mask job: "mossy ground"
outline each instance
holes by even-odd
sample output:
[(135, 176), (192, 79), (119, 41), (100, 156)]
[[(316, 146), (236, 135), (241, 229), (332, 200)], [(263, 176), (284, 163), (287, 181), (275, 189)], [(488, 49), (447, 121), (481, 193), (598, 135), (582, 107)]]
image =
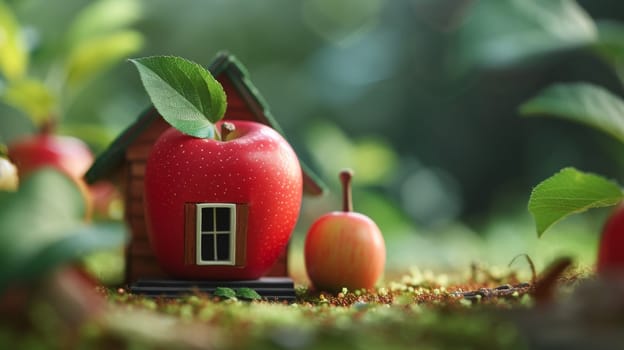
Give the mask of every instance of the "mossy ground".
[(448, 283), (448, 277), (414, 272), (392, 280), (373, 290), (343, 290), (338, 293), (317, 292), (302, 286), (298, 287), (296, 303), (268, 301), (223, 300), (214, 296), (197, 294), (174, 299), (152, 299), (130, 294), (123, 288), (102, 288), (98, 291), (107, 301), (106, 310), (91, 321), (72, 329), (42, 300), (32, 304), (30, 314), (31, 326), (27, 329), (18, 330), (6, 323), (0, 328), (0, 342), (19, 348), (134, 348), (252, 349), (414, 349), (442, 349), (447, 348), (470, 349), (524, 349), (527, 345), (509, 315), (514, 310), (531, 308), (534, 304), (528, 287), (503, 296), (489, 297), (468, 300), (460, 293), (481, 288), (494, 288), (503, 283), (512, 285), (520, 283), (513, 273), (504, 280), (483, 278), (479, 280), (469, 278), (461, 283)]

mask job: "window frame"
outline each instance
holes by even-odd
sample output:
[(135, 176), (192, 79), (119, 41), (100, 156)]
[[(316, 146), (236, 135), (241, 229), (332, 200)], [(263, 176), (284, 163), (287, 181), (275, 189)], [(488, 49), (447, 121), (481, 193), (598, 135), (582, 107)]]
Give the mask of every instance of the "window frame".
[[(195, 203), (196, 212), (195, 233), (195, 264), (200, 265), (236, 266), (237, 236), (237, 205), (232, 203)], [(216, 248), (217, 236), (216, 235), (225, 233), (229, 234), (229, 260), (203, 260), (201, 246), (202, 240), (202, 236), (211, 234), (214, 235), (214, 243)], [(229, 231), (217, 231), (216, 212), (216, 208), (228, 208), (230, 211), (230, 227)], [(213, 230), (209, 231), (202, 231), (202, 208), (213, 208)]]

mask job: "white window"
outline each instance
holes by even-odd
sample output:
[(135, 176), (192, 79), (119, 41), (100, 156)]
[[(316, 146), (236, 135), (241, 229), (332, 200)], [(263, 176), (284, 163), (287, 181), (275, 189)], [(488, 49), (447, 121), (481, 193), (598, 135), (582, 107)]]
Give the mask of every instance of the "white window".
[(236, 259), (236, 204), (210, 203), (202, 203), (196, 205), (196, 263), (199, 265), (235, 265)]

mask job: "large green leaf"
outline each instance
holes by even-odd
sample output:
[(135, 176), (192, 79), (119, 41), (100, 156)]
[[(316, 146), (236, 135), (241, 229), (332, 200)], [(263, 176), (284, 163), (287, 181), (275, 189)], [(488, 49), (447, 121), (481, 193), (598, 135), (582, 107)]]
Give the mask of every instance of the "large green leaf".
[(136, 65), (143, 83), (155, 107), (167, 122), (185, 134), (201, 138), (215, 138), (214, 124), (223, 117), (226, 107), (226, 98), (224, 90), (220, 84), (206, 69), (195, 63), (178, 57), (168, 56), (156, 56), (130, 60)]
[(597, 41), (593, 46), (593, 50), (609, 64), (614, 68), (620, 79), (624, 84), (624, 24), (613, 21), (598, 21), (597, 25), (599, 36)]
[(20, 31), (19, 23), (10, 8), (6, 5), (4, 1), (0, 0), (0, 72), (5, 76), (7, 80), (12, 80), (22, 78), (26, 71), (28, 64), (28, 55), (25, 43)]
[(114, 230), (109, 227), (87, 226), (84, 222), (86, 207), (83, 195), (73, 180), (55, 170), (45, 169), (28, 176), (21, 184), (17, 192), (0, 192), (0, 291), (13, 281), (31, 279), (65, 262), (92, 251), (122, 245), (125, 238), (122, 230)]
[(594, 174), (581, 172), (573, 168), (564, 168), (560, 172), (545, 180), (533, 189), (528, 207), (535, 220), (538, 236), (540, 236), (551, 226), (562, 219), (574, 213), (579, 213), (591, 208), (595, 208), (613, 206), (622, 200), (624, 196), (619, 185), (600, 176)]
[(556, 84), (547, 88), (535, 97), (520, 106), (520, 113), (526, 116), (553, 116), (585, 124), (605, 132), (624, 142), (624, 101), (604, 88), (599, 86), (586, 83), (572, 83), (570, 84)]
[(102, 35), (83, 42), (75, 46), (69, 55), (66, 64), (67, 75), (67, 80), (70, 87), (76, 87), (77, 85), (84, 84), (115, 63), (138, 51), (143, 44), (143, 38), (140, 33), (132, 30), (125, 30), (111, 33), (106, 35)]
[(555, 52), (585, 46), (596, 39), (597, 33), (594, 23), (587, 13), (573, 0), (482, 0), (474, 3), (468, 18), (458, 33), (458, 62), (452, 62), (462, 69), (478, 66), (502, 66), (516, 63), (520, 61)]

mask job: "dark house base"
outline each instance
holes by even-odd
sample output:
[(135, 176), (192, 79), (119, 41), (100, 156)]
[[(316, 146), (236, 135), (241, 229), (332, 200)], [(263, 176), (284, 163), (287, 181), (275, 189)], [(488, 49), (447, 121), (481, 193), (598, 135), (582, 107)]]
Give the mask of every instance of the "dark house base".
[(130, 285), (129, 289), (131, 293), (138, 294), (150, 297), (157, 297), (172, 298), (199, 292), (204, 293), (213, 294), (216, 288), (221, 287), (236, 289), (237, 288), (250, 288), (256, 291), (264, 299), (268, 300), (287, 301), (291, 302), (295, 300), (296, 296), (292, 279), (287, 277), (264, 277), (257, 280), (233, 281), (198, 281), (155, 279), (142, 279)]

